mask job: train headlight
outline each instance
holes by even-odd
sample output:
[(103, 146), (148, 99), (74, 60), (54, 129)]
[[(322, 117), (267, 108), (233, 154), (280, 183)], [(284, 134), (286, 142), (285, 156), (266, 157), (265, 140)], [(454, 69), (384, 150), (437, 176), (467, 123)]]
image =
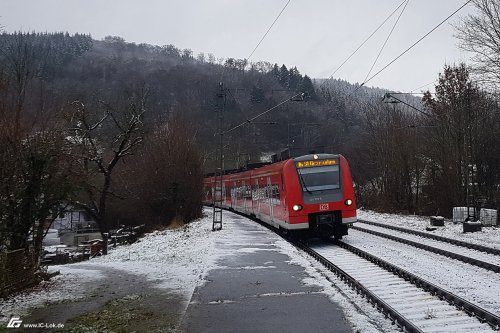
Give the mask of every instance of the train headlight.
[(346, 201), (345, 199), (345, 205), (350, 206), (354, 203), (353, 202), (351, 199), (347, 199)]
[(292, 206), (293, 211), (298, 211), (302, 210), (303, 207), (301, 205), (297, 204), (296, 204)]

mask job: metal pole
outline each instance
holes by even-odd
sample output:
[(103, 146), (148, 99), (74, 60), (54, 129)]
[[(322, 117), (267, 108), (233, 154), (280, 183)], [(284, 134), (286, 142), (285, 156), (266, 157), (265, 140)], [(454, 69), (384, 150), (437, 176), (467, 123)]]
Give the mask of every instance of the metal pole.
[(213, 222), (212, 231), (222, 230), (222, 214), (223, 192), (224, 157), (223, 150), (224, 149), (223, 142), (223, 115), (225, 107), (226, 96), (222, 81), (219, 84), (219, 91), (217, 94), (217, 101), (219, 105), (217, 106), (218, 118), (218, 124), (217, 133), (215, 133), (219, 135), (219, 144), (218, 151), (219, 149), (218, 160), (219, 164), (215, 173), (214, 182), (213, 209)]

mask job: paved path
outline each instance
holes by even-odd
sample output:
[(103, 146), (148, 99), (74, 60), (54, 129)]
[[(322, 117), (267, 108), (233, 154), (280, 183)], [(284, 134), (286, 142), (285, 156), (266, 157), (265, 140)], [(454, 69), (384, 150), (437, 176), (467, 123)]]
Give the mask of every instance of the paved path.
[(218, 267), (208, 272), (206, 284), (196, 289), (190, 301), (172, 291), (157, 288), (155, 282), (148, 281), (144, 277), (90, 262), (85, 264), (79, 264), (77, 268), (100, 272), (103, 277), (83, 284), (82, 288), (87, 291), (82, 299), (55, 303), (31, 310), (31, 315), (22, 318), (24, 323), (65, 323), (63, 330), (25, 330), (25, 332), (182, 332), (198, 333), (251, 332), (352, 332), (343, 315), (341, 309), (324, 294), (319, 286), (304, 285), (303, 279), (309, 277), (302, 266), (290, 264), (291, 258), (277, 247), (277, 236), (253, 222), (231, 214), (232, 223), (217, 236), (216, 247), (219, 251)]
[[(208, 282), (203, 286), (196, 289), (183, 320), (182, 329), (188, 332), (220, 333), (271, 332), (352, 332), (341, 311), (318, 287), (305, 286), (301, 280), (308, 275), (301, 266), (288, 264), (290, 257), (278, 251), (272, 240), (266, 241), (268, 231), (250, 223), (242, 223), (237, 226), (241, 232), (249, 235), (246, 244), (229, 245), (222, 231), (217, 246), (226, 250), (234, 250), (234, 255), (226, 256), (217, 263), (223, 268), (211, 270), (208, 275)], [(245, 252), (236, 252), (241, 247), (245, 248)]]

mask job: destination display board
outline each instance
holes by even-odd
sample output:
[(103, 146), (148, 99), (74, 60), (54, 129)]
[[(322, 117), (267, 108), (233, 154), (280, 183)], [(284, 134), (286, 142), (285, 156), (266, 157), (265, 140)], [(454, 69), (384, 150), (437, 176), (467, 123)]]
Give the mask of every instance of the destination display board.
[(302, 161), (296, 162), (296, 167), (299, 168), (308, 168), (312, 167), (329, 166), (338, 164), (337, 160), (333, 159), (326, 159), (324, 160), (316, 160)]

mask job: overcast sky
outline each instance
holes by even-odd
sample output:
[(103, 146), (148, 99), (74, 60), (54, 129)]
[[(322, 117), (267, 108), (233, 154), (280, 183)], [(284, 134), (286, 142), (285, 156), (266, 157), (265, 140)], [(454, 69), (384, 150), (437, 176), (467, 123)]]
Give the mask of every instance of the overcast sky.
[[(217, 57), (247, 58), (288, 0), (285, 0), (113, 0), (0, 0), (0, 24), (6, 32), (20, 31), (90, 33), (95, 40), (110, 35), (122, 37), (128, 42), (162, 45), (172, 44), (182, 49), (189, 48), (196, 54), (200, 52), (212, 53)], [(280, 18), (250, 60), (254, 61), (263, 60), (289, 67), (297, 66), (300, 72), (314, 78), (329, 77), (333, 72), (375, 29), (403, 0), (292, 0)], [(458, 22), (460, 17), (474, 11), (468, 5), (408, 53), (366, 85), (404, 91), (410, 91), (429, 83), (437, 78), (445, 63), (451, 64), (469, 60), (469, 56), (458, 49), (452, 24)], [(463, 4), (466, 0), (410, 0), (408, 5), (372, 72), (375, 73)], [(334, 77), (354, 83), (363, 81), (397, 17), (397, 12), (386, 24)]]

